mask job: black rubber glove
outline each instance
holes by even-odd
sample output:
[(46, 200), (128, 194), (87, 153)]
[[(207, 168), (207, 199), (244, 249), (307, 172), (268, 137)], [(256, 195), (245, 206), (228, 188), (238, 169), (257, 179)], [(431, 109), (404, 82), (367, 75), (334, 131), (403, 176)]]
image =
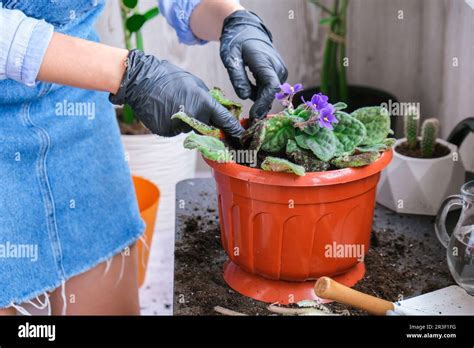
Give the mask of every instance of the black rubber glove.
[[(223, 62), (228, 71), (233, 86), (238, 96), (243, 99), (249, 98), (255, 102), (250, 111), (250, 119), (260, 119), (266, 116), (271, 107), (276, 93), (279, 89), (279, 85), (286, 81), (288, 72), (283, 60), (272, 44), (272, 35), (257, 15), (246, 10), (239, 10), (227, 17), (224, 22), (221, 38), (220, 55)], [(256, 81), (257, 86), (252, 85), (246, 73), (245, 66), (251, 71)]]
[(178, 119), (171, 120), (170, 117), (177, 112), (182, 111), (206, 124), (210, 124), (222, 130), (231, 138), (238, 138), (243, 130), (240, 124), (230, 112), (214, 100), (209, 94), (209, 90), (202, 80), (165, 60), (160, 60), (151, 55), (147, 55), (137, 49), (129, 52), (127, 67), (120, 87), (117, 93), (109, 96), (109, 100), (115, 105), (128, 104), (132, 108), (137, 119), (141, 121), (154, 134), (165, 136), (171, 136), (192, 130), (188, 126)]

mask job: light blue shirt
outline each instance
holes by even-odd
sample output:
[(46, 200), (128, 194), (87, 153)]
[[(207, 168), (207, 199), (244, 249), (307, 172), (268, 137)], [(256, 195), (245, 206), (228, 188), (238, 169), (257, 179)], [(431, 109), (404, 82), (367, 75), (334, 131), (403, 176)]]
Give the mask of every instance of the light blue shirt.
[[(158, 6), (160, 11), (167, 21), (175, 30), (178, 36), (179, 42), (189, 45), (201, 44), (200, 45), (207, 43), (207, 41), (197, 38), (192, 32), (190, 26), (190, 18), (192, 13), (195, 8), (202, 0), (158, 0)], [(241, 2), (238, 0), (233, 0), (237, 3)]]
[(202, 0), (158, 0), (158, 5), (161, 14), (165, 17), (167, 21), (175, 30), (178, 36), (179, 42), (189, 45), (204, 44), (207, 42), (196, 37), (192, 32), (190, 28), (190, 18), (192, 13), (195, 8)]
[(39, 69), (45, 53), (53, 33), (54, 27), (42, 20), (39, 20), (26, 16), (22, 11), (5, 9), (0, 7), (0, 26), (1, 30), (0, 43), (0, 80), (8, 79), (12, 79), (28, 86), (34, 86)]
[[(12, 10), (3, 8), (0, 0), (0, 26), (1, 30), (0, 43), (0, 80), (11, 79), (19, 82), (28, 86), (34, 86), (43, 58), (52, 36), (54, 30), (54, 26), (44, 21), (29, 17), (19, 10)], [(158, 4), (160, 11), (167, 21), (176, 31), (180, 42), (188, 45), (199, 44), (204, 44), (207, 42), (196, 37), (192, 32), (190, 28), (190, 19), (192, 12), (202, 0), (158, 0)]]

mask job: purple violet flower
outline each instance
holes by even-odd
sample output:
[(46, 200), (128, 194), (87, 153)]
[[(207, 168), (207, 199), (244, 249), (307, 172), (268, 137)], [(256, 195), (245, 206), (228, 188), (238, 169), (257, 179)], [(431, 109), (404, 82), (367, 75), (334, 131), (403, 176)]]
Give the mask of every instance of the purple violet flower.
[(319, 94), (314, 94), (311, 99), (311, 101), (305, 101), (302, 96), (302, 101), (310, 108), (314, 111), (318, 112), (323, 109), (329, 105), (328, 101), (328, 97), (322, 94), (323, 93), (317, 93)]
[(312, 115), (307, 121), (303, 122), (298, 125), (300, 128), (308, 125), (315, 124), (317, 120), (320, 127), (326, 128), (333, 131), (332, 123), (337, 123), (338, 121), (334, 114), (334, 108), (332, 104), (328, 103), (328, 97), (320, 93), (312, 95), (311, 101), (305, 101), (303, 97), (302, 100), (308, 109), (312, 111)]
[(331, 104), (327, 104), (327, 106), (319, 111), (319, 120), (318, 120), (320, 127), (324, 127), (330, 130), (334, 130), (333, 129), (332, 123), (338, 123), (338, 121), (334, 114), (334, 108)]
[(280, 92), (279, 92), (275, 94), (275, 98), (279, 100), (289, 99), (290, 98), (296, 93), (302, 90), (303, 88), (302, 84), (299, 83), (292, 86), (288, 83), (283, 83), (285, 84), (280, 85)]

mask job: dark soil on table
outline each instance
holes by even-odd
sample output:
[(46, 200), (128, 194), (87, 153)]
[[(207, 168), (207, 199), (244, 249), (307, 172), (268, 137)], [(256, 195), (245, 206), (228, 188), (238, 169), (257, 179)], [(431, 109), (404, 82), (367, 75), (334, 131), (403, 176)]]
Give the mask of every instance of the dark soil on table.
[[(399, 145), (395, 148), (395, 151), (405, 156), (416, 158), (424, 158), (422, 155), (420, 147), (420, 143), (418, 140), (417, 147), (414, 149), (410, 148), (407, 142), (405, 142)], [(450, 153), (450, 149), (443, 145), (439, 143), (436, 143), (433, 155), (433, 156), (429, 158), (437, 158), (445, 156), (449, 154)]]
[[(216, 210), (208, 209), (205, 215), (195, 215), (185, 220), (181, 241), (177, 241), (175, 252), (175, 288), (180, 289), (180, 293), (175, 293), (175, 313), (179, 315), (217, 315), (213, 307), (218, 306), (250, 315), (273, 315), (267, 309), (267, 304), (247, 298), (235, 292), (227, 286), (222, 276), (222, 269), (226, 256), (221, 244), (218, 218)], [(403, 235), (396, 235), (390, 228), (372, 232), (371, 247), (365, 259), (366, 271), (365, 276), (354, 288), (365, 293), (389, 300), (394, 301), (432, 291), (454, 283), (448, 273), (445, 258), (440, 258), (434, 247), (422, 241)], [(367, 313), (336, 303), (325, 305), (335, 313), (346, 315), (363, 315)]]

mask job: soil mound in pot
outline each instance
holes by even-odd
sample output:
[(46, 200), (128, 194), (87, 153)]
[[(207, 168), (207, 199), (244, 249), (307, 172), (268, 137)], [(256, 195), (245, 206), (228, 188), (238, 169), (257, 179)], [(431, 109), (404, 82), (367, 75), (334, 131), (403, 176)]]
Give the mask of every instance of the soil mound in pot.
[[(403, 143), (395, 147), (395, 151), (400, 154), (408, 157), (419, 158), (426, 158), (422, 156), (422, 155), (420, 147), (420, 143), (419, 140), (415, 149), (410, 148), (407, 142), (403, 142)], [(433, 155), (433, 156), (429, 158), (438, 158), (443, 157), (449, 154), (450, 153), (450, 149), (443, 145), (439, 143), (436, 143)]]

